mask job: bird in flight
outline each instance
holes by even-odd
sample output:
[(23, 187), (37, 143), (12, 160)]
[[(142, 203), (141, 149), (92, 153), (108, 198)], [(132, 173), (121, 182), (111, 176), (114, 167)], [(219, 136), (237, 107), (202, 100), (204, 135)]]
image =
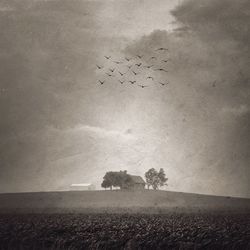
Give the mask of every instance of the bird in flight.
[(154, 56), (153, 56), (149, 59), (158, 59)]
[(111, 57), (112, 56), (104, 56), (105, 58), (109, 60)]
[(114, 76), (108, 73), (106, 73), (109, 77)]
[(108, 69), (113, 73), (115, 70), (115, 68), (111, 69), (112, 68)]
[(100, 84), (103, 85), (105, 81), (106, 80), (103, 81), (99, 80)]
[(139, 87), (144, 88), (148, 87), (149, 86), (142, 85), (138, 85)]
[(130, 62), (129, 61), (133, 58), (129, 58), (125, 57), (126, 61)]
[(159, 69), (155, 69), (155, 71), (160, 71), (169, 72), (167, 70), (160, 68)]
[(139, 74), (139, 73), (132, 70), (132, 71), (134, 74), (135, 75)]
[(133, 84), (137, 81), (135, 80), (133, 81), (128, 81), (132, 84)]
[(124, 62), (116, 61), (112, 61), (117, 64), (122, 64)]
[(156, 51), (167, 51), (169, 49), (165, 48), (161, 47), (161, 48), (156, 49)]
[(128, 68), (131, 69), (133, 65), (127, 65)]
[(142, 64), (143, 63), (134, 64), (137, 66), (140, 67)]
[(161, 61), (167, 63), (169, 60), (163, 60)]
[(118, 71), (121, 76), (122, 76), (126, 73), (121, 73), (123, 72)]
[(154, 66), (155, 65), (146, 65), (148, 66), (144, 66), (144, 67), (149, 69), (150, 68)]
[(148, 76), (147, 79), (155, 80), (154, 79), (154, 78), (150, 76)]
[(169, 84), (167, 83), (157, 82), (163, 86)]
[(119, 81), (122, 85), (125, 81), (123, 81), (119, 80)]
[(136, 55), (137, 57), (141, 59), (143, 56), (144, 55)]
[(104, 67), (97, 65), (96, 65), (98, 69), (102, 69)]

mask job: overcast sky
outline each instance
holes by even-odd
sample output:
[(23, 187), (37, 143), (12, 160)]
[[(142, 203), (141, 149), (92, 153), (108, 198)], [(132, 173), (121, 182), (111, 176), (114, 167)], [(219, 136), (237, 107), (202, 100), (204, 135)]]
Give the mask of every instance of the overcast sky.
[[(157, 169), (164, 168), (169, 181), (168, 190), (233, 196), (250, 197), (250, 66), (250, 2), (246, 0), (188, 0), (184, 1), (148, 0), (95, 0), (91, 1), (83, 0), (0, 0), (0, 192), (66, 190), (71, 183), (92, 182), (99, 188), (105, 171), (127, 169), (129, 173), (144, 176), (145, 171), (152, 167)], [(133, 57), (138, 54), (143, 55), (142, 64), (147, 66), (149, 57), (155, 54), (155, 48), (166, 47), (170, 52), (157, 55), (160, 59), (171, 58), (167, 65), (168, 73), (156, 71), (150, 73), (157, 82), (170, 82), (167, 86), (145, 82), (148, 71), (143, 70), (137, 79), (140, 83), (150, 86), (143, 89), (127, 82), (122, 85), (107, 76), (97, 69), (96, 64), (106, 67), (113, 67), (104, 56), (109, 54), (114, 60), (125, 61), (124, 57)], [(101, 86), (98, 80), (106, 80)]]

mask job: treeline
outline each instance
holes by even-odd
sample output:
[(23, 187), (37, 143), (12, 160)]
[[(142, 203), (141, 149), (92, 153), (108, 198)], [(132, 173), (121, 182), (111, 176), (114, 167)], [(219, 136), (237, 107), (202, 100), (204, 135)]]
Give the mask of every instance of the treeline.
[[(131, 177), (127, 172), (126, 170), (122, 171), (112, 171), (106, 172), (105, 176), (103, 177), (103, 181), (101, 185), (105, 189), (109, 188), (112, 190), (113, 187), (118, 187), (121, 189), (128, 189), (132, 184), (133, 186), (133, 181)], [(145, 183), (148, 189), (152, 188), (152, 189), (156, 190), (165, 185), (167, 185), (167, 179), (164, 171), (162, 167), (158, 172), (156, 169), (152, 168), (145, 173), (145, 179), (146, 179)]]
[(103, 182), (102, 182), (101, 186), (106, 189), (106, 188), (110, 188), (112, 190), (113, 187), (120, 187), (121, 189), (125, 189), (129, 188), (130, 185), (132, 185), (132, 179), (130, 175), (126, 173), (128, 172), (126, 170), (124, 171), (115, 172), (111, 171), (107, 172), (103, 178)]

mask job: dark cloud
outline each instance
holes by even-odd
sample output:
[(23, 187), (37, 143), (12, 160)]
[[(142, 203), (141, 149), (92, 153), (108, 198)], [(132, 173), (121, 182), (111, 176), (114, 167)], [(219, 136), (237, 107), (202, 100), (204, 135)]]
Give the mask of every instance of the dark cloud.
[(189, 1), (184, 1), (184, 3), (171, 12), (177, 19), (180, 22), (186, 27), (190, 28), (199, 34), (205, 40), (211, 42), (220, 42), (223, 40), (233, 39), (235, 41), (239, 42), (241, 46), (244, 45), (240, 49), (244, 51), (244, 49), (249, 49), (249, 42), (250, 38), (249, 25), (250, 18), (249, 13), (250, 5), (249, 1), (245, 0), (236, 1), (230, 0), (217, 1), (213, 0), (207, 1), (203, 0), (199, 1), (200, 2), (193, 0)]

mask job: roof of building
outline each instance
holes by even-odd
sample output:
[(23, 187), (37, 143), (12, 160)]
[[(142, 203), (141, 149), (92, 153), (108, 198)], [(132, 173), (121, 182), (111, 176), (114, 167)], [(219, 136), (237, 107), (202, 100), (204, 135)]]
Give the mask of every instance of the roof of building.
[(131, 177), (133, 182), (137, 184), (145, 184), (145, 182), (141, 176), (131, 175), (129, 176)]

